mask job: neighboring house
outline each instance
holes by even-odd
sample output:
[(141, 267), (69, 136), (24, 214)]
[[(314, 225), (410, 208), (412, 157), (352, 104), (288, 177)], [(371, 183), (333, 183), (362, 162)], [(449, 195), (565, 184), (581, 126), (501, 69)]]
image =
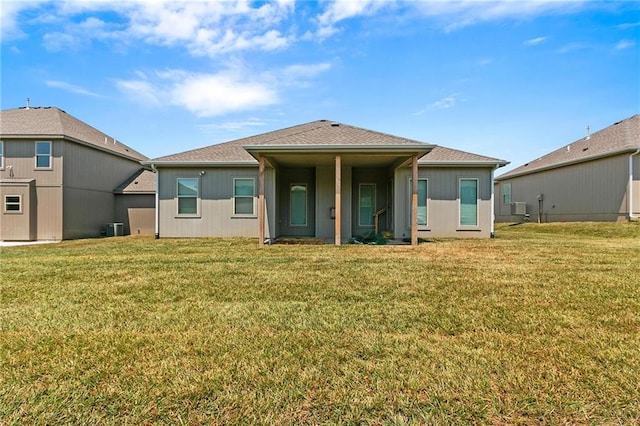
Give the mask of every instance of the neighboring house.
[(259, 244), (281, 237), (315, 237), (340, 244), (355, 236), (374, 231), (392, 233), (395, 238), (411, 238), (412, 243), (417, 244), (418, 237), (490, 237), (493, 233), (493, 172), (507, 162), (325, 120), (321, 120), (255, 136), (142, 162), (153, 168), (157, 176), (156, 237), (259, 237)]
[(640, 115), (634, 115), (528, 163), (496, 178), (495, 208), (497, 221), (521, 221), (526, 213), (531, 221), (549, 222), (564, 221), (620, 221), (637, 219), (640, 215)]
[[(129, 210), (138, 205), (142, 208), (153, 208), (153, 186), (146, 185), (146, 202), (127, 197), (137, 197), (124, 182), (128, 182), (135, 176), (147, 176), (139, 173), (144, 169), (140, 162), (148, 158), (129, 147), (55, 107), (6, 109), (0, 112), (0, 194), (2, 205), (0, 219), (0, 240), (58, 240), (98, 236), (105, 232), (108, 223), (123, 222), (128, 227)], [(136, 229), (150, 231), (151, 225), (142, 226), (137, 218)], [(153, 224), (153, 209), (148, 220)], [(119, 195), (113, 191), (119, 187)]]

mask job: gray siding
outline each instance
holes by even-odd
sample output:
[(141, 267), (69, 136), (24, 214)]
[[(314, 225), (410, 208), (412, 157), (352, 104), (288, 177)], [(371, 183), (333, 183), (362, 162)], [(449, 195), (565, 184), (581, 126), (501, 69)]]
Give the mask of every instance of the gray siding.
[[(617, 221), (626, 219), (628, 210), (627, 190), (629, 177), (629, 154), (609, 157), (500, 181), (496, 193), (495, 207), (497, 221), (516, 221), (521, 219), (510, 215), (510, 206), (503, 203), (502, 191), (504, 184), (511, 183), (512, 202), (525, 202), (531, 221), (537, 221), (539, 213), (542, 222), (569, 221)], [(537, 197), (539, 193), (543, 195), (542, 209), (540, 211)], [(637, 179), (633, 187), (638, 186)], [(636, 207), (640, 205), (634, 200)]]
[[(238, 168), (159, 168), (159, 182), (158, 186), (159, 196), (159, 214), (160, 218), (159, 231), (161, 237), (258, 237), (257, 201), (258, 171), (257, 167), (240, 167)], [(196, 217), (178, 216), (177, 211), (177, 178), (198, 178), (200, 187), (200, 214)], [(249, 217), (233, 216), (233, 178), (252, 178), (256, 179), (255, 216)], [(274, 171), (268, 168), (265, 172), (265, 193), (266, 211), (265, 232), (267, 239), (271, 234), (271, 230), (275, 229), (274, 215), (275, 207), (275, 190)], [(206, 172), (202, 176), (201, 171)]]
[(99, 236), (104, 230), (107, 223), (114, 222), (116, 211), (114, 189), (142, 167), (139, 162), (114, 155), (71, 142), (65, 142), (64, 149), (64, 223), (64, 239), (78, 238)]
[[(419, 179), (428, 179), (427, 225), (419, 227), (418, 232), (419, 236), (424, 238), (437, 237), (490, 237), (492, 232), (491, 195), (491, 168), (436, 168), (420, 167), (418, 171)], [(409, 237), (411, 230), (410, 222), (411, 200), (411, 190), (410, 185), (411, 169), (404, 168), (396, 170), (394, 219), (395, 227), (395, 238)], [(459, 184), (459, 178), (478, 178), (478, 226), (472, 228), (460, 226)]]
[[(35, 186), (33, 180), (29, 181), (25, 179), (21, 180), (11, 179), (7, 179), (0, 184), (0, 210), (0, 240), (21, 241), (34, 241), (37, 237), (37, 207)], [(19, 197), (20, 203), (20, 211), (5, 211), (5, 196), (15, 196)]]
[(155, 229), (155, 194), (118, 194), (115, 198), (116, 213), (115, 216), (115, 222), (123, 223), (125, 235), (148, 236), (154, 235)]
[[(316, 206), (316, 236), (330, 240), (335, 239), (335, 220), (331, 219), (329, 209), (335, 206), (335, 167), (318, 167), (316, 170), (316, 195), (317, 199)], [(348, 166), (343, 166), (341, 170), (341, 236), (343, 241), (347, 241), (352, 235), (351, 227), (352, 219), (351, 198), (351, 182), (352, 168)]]

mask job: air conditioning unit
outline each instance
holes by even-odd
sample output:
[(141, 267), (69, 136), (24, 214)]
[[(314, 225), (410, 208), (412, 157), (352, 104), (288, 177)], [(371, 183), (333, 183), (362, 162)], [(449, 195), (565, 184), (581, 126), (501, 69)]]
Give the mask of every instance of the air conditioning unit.
[(524, 202), (512, 202), (511, 205), (511, 215), (514, 215), (523, 216), (527, 214), (526, 207), (526, 203)]
[(110, 223), (106, 225), (106, 236), (108, 237), (119, 236), (123, 236), (124, 232), (123, 223)]

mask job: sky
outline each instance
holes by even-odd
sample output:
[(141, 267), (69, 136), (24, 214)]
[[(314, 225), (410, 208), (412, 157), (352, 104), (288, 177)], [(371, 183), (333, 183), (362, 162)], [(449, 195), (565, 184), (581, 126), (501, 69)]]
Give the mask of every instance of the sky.
[(640, 1), (481, 1), (401, 1), (363, 0), (254, 2), (250, 1), (26, 1), (0, 0), (1, 32), (1, 109), (24, 107), (55, 106), (152, 158), (158, 157), (322, 119), (330, 120), (509, 161), (498, 175), (585, 136), (587, 125), (592, 133), (640, 112)]

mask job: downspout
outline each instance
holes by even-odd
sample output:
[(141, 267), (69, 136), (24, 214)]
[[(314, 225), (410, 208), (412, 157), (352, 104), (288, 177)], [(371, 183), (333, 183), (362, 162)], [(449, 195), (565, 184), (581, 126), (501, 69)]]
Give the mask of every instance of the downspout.
[(628, 197), (628, 204), (629, 220), (631, 220), (635, 217), (633, 213), (633, 157), (640, 153), (640, 149), (637, 149), (634, 153), (630, 154), (629, 159), (629, 176), (628, 189), (629, 192)]
[(495, 237), (495, 208), (494, 204), (495, 190), (494, 173), (498, 167), (497, 165), (492, 168), (490, 175), (490, 186), (491, 190), (490, 205), (490, 218), (491, 216), (490, 225), (490, 237), (493, 238)]
[(160, 236), (159, 231), (159, 173), (157, 169), (152, 162), (151, 168), (155, 174), (155, 232), (155, 239), (159, 239)]

